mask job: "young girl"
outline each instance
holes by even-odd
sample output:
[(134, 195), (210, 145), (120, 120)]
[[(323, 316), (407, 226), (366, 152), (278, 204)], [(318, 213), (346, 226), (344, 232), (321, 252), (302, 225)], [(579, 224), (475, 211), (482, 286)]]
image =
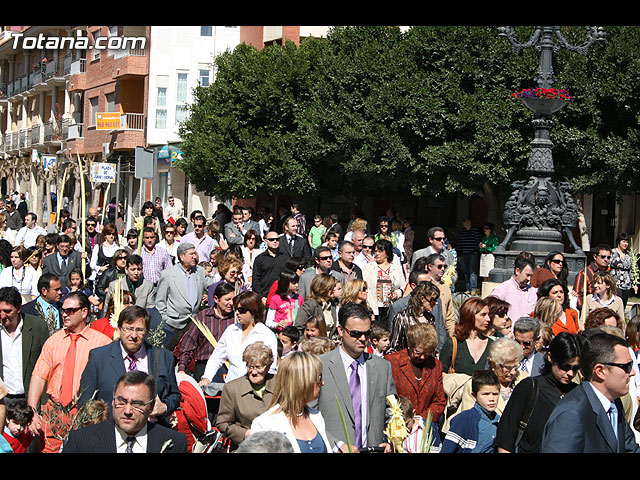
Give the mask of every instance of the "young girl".
[(69, 272), (67, 280), (67, 285), (61, 291), (62, 295), (60, 300), (62, 303), (69, 293), (76, 291), (80, 291), (86, 294), (90, 299), (93, 295), (91, 290), (87, 286), (80, 268), (74, 268)]
[(293, 325), (299, 308), (302, 304), (304, 300), (298, 293), (299, 278), (297, 274), (287, 270), (283, 270), (278, 279), (278, 287), (270, 302), (266, 321), (266, 325), (273, 330), (280, 331), (286, 326)]
[(327, 337), (327, 331), (326, 326), (323, 315), (317, 315), (308, 319), (305, 325), (304, 337), (307, 339), (315, 337)]

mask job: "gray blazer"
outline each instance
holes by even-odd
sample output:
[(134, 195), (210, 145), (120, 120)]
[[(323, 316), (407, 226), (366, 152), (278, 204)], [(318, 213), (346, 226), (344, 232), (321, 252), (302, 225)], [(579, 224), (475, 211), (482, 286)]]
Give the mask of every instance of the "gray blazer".
[(196, 288), (197, 294), (193, 305), (189, 300), (184, 281), (184, 275), (181, 270), (183, 267), (179, 263), (163, 271), (159, 280), (156, 295), (156, 307), (162, 317), (166, 317), (166, 323), (174, 329), (182, 329), (189, 322), (188, 317), (195, 314), (199, 311), (202, 300), (202, 296), (206, 291), (207, 283), (205, 277), (204, 269), (200, 268), (196, 268)]
[[(155, 307), (155, 299), (154, 286), (152, 282), (144, 280), (142, 284), (135, 290), (134, 294), (136, 298), (135, 304), (144, 308), (151, 308)], [(108, 288), (110, 290), (106, 293), (102, 314), (106, 313), (107, 306), (112, 295), (111, 294), (115, 289), (116, 282), (119, 281), (122, 283), (122, 291), (129, 291), (128, 283), (126, 277), (123, 277), (119, 280), (114, 280), (110, 282)]]
[[(416, 251), (413, 254), (411, 262), (411, 268), (413, 269), (415, 263), (419, 258), (428, 256), (433, 253), (437, 253), (429, 246), (424, 248)], [(447, 270), (455, 261), (455, 259), (451, 251), (445, 248), (441, 253), (445, 259), (446, 266)], [(457, 267), (452, 278), (453, 286), (456, 283), (458, 276)]]
[[(302, 295), (304, 299), (308, 298), (310, 294), (310, 289), (311, 283), (313, 279), (317, 275), (316, 271), (316, 267), (312, 267), (312, 268), (305, 271), (301, 276), (299, 282), (299, 287), (298, 291), (300, 295)], [(335, 270), (330, 270), (329, 274), (336, 278), (344, 286), (345, 283), (343, 274)]]
[[(81, 253), (71, 249), (67, 257), (68, 259), (66, 269), (63, 270), (59, 264), (57, 252), (44, 257), (42, 264), (42, 274), (50, 273), (55, 275), (60, 280), (61, 288), (64, 288), (67, 284), (68, 273), (75, 268), (81, 268), (82, 264), (82, 260)], [(91, 275), (91, 269), (89, 266), (89, 259), (86, 260), (86, 279)]]
[(228, 222), (224, 227), (224, 236), (226, 240), (229, 245), (244, 245), (244, 236), (240, 230), (233, 222)]
[[(355, 428), (353, 408), (347, 377), (339, 350), (341, 346), (320, 356), (323, 366), (323, 378), (324, 384), (317, 399), (309, 403), (311, 407), (319, 410), (324, 418), (327, 436), (334, 445), (337, 441), (346, 442), (344, 431), (336, 403), (336, 395), (345, 420), (350, 442), (355, 445)], [(364, 353), (367, 376), (367, 446), (377, 446), (386, 440), (383, 433), (386, 423), (386, 396), (397, 393), (393, 378), (390, 362), (382, 358)]]

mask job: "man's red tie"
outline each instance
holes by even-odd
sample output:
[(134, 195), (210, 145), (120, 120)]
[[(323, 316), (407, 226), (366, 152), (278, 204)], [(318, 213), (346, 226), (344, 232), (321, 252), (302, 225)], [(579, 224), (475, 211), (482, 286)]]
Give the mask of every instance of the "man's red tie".
[(74, 388), (74, 375), (76, 351), (76, 344), (79, 334), (70, 334), (71, 342), (66, 355), (63, 367), (61, 391), (60, 396), (60, 403), (65, 406), (70, 404), (73, 400)]

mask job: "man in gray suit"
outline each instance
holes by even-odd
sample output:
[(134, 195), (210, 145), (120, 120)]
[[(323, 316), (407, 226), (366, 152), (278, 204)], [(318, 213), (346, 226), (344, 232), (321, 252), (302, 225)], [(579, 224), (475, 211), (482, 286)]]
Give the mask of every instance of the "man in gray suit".
[(156, 294), (156, 305), (157, 309), (165, 321), (162, 326), (166, 334), (164, 346), (171, 350), (190, 324), (189, 317), (198, 313), (207, 287), (204, 270), (196, 265), (197, 254), (194, 244), (180, 243), (177, 250), (178, 262), (172, 267), (163, 271), (160, 277)]
[(393, 379), (391, 365), (387, 360), (366, 353), (367, 340), (371, 332), (370, 312), (360, 304), (348, 303), (339, 310), (338, 334), (342, 342), (339, 347), (320, 356), (323, 366), (323, 385), (317, 400), (311, 402), (310, 407), (318, 409), (322, 414), (325, 421), (326, 432), (330, 441), (338, 446), (342, 451), (346, 450), (344, 431), (336, 403), (336, 397), (345, 418), (350, 444), (358, 449), (370, 446), (384, 447), (386, 453), (391, 451), (391, 446), (386, 440), (383, 432), (386, 424), (386, 396), (397, 393)]
[[(42, 267), (42, 274), (50, 273), (58, 277), (62, 288), (66, 286), (69, 272), (75, 268), (81, 268), (83, 258), (86, 259), (87, 255), (85, 251), (81, 253), (71, 249), (71, 241), (69, 235), (63, 234), (58, 236), (56, 246), (56, 252), (43, 258)], [(86, 266), (85, 279), (90, 276), (91, 271), (87, 261)]]
[[(438, 253), (444, 256), (447, 270), (455, 261), (454, 257), (450, 250), (444, 248), (446, 239), (445, 231), (440, 227), (435, 226), (429, 229), (427, 233), (429, 244), (430, 245), (413, 253), (411, 267), (413, 269), (415, 262), (420, 258), (436, 253)], [(452, 284), (454, 287), (458, 277), (457, 270), (453, 273)]]
[(332, 269), (333, 261), (330, 248), (323, 246), (319, 246), (314, 253), (314, 266), (307, 270), (300, 276), (299, 285), (299, 293), (305, 299), (309, 296), (312, 279), (319, 274), (324, 273), (334, 276), (344, 287), (345, 282), (343, 274), (336, 270)]
[(236, 245), (244, 245), (244, 237), (246, 230), (243, 225), (243, 217), (242, 210), (236, 208), (233, 212), (232, 217), (232, 221), (228, 223), (224, 226), (224, 236), (229, 246)]
[(535, 346), (540, 334), (540, 324), (537, 319), (530, 317), (520, 317), (515, 323), (513, 327), (514, 335), (514, 339), (523, 347), (523, 356), (519, 365), (518, 369), (527, 373), (531, 376), (539, 376), (544, 366), (544, 355), (536, 350)]
[(135, 304), (144, 308), (151, 308), (155, 306), (155, 301), (154, 286), (152, 282), (144, 279), (142, 275), (143, 267), (142, 263), (143, 261), (141, 256), (136, 254), (132, 254), (127, 257), (125, 270), (126, 276), (117, 279), (110, 282), (108, 287), (108, 291), (105, 297), (103, 312), (104, 315), (108, 307), (109, 301), (116, 286), (116, 283), (119, 282), (123, 291), (128, 291), (134, 294), (136, 299)]

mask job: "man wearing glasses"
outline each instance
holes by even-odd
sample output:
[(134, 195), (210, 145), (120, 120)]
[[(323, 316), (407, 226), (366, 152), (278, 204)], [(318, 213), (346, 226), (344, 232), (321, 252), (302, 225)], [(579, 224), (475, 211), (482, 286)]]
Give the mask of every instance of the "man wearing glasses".
[(265, 303), (272, 284), (277, 280), (289, 257), (290, 256), (280, 250), (280, 236), (274, 231), (268, 231), (264, 238), (267, 245), (267, 249), (256, 257), (254, 261), (252, 276), (252, 290), (260, 295)]
[(68, 441), (64, 446), (63, 453), (188, 453), (187, 442), (185, 435), (153, 422), (149, 421), (156, 406), (158, 395), (156, 385), (153, 376), (139, 370), (133, 370), (125, 373), (117, 379), (112, 395), (112, 418), (94, 425), (74, 430), (70, 433)]
[[(412, 270), (417, 259), (436, 253), (443, 255), (445, 257), (446, 267), (445, 271), (453, 264), (455, 263), (455, 259), (451, 251), (445, 248), (446, 236), (444, 230), (440, 227), (435, 226), (429, 229), (427, 233), (427, 237), (430, 245), (413, 253), (411, 265)], [(454, 289), (458, 276), (457, 271), (455, 271), (452, 277), (452, 283), (451, 288)]]
[(625, 418), (625, 412), (620, 398), (629, 392), (629, 382), (635, 374), (628, 344), (625, 340), (614, 335), (603, 333), (594, 333), (585, 341), (580, 356), (580, 364), (584, 379), (580, 384), (559, 401), (545, 425), (541, 448), (541, 453), (638, 453), (640, 449), (635, 440), (634, 434)]
[(541, 374), (545, 363), (544, 355), (536, 350), (535, 346), (540, 336), (540, 324), (538, 320), (528, 316), (517, 319), (513, 327), (514, 335), (514, 340), (520, 344), (523, 350), (523, 354), (517, 369), (529, 374), (529, 376), (537, 376)]
[(70, 421), (76, 411), (75, 402), (79, 389), (81, 376), (88, 359), (91, 349), (109, 344), (113, 339), (95, 330), (91, 329), (87, 322), (91, 304), (85, 294), (76, 291), (68, 294), (64, 301), (61, 309), (63, 322), (63, 328), (51, 335), (44, 344), (40, 355), (33, 370), (27, 397), (28, 403), (37, 413), (40, 409), (40, 401), (45, 390), (49, 397), (49, 401), (41, 407), (41, 416), (35, 412), (30, 428), (35, 435), (40, 435), (39, 450), (45, 453), (57, 453), (62, 441), (55, 437), (47, 418), (55, 416), (53, 404), (70, 408), (70, 418), (62, 418), (61, 421)]
[(587, 295), (593, 295), (593, 277), (597, 271), (609, 271), (612, 252), (611, 246), (600, 244), (593, 249), (593, 261), (586, 267), (578, 272), (575, 279), (574, 286), (571, 292), (572, 295), (577, 297), (577, 304), (579, 311), (582, 307), (583, 299), (583, 292), (585, 280), (585, 273), (587, 277), (586, 280)]
[(391, 365), (387, 360), (365, 352), (371, 332), (371, 323), (370, 312), (361, 304), (349, 303), (341, 307), (338, 316), (339, 323), (337, 330), (342, 344), (333, 350), (320, 356), (323, 366), (323, 376), (324, 384), (317, 399), (311, 402), (310, 406), (319, 410), (323, 415), (327, 435), (332, 444), (337, 444), (341, 450), (346, 451), (346, 439), (340, 416), (336, 407), (336, 397), (345, 418), (350, 443), (352, 447), (361, 448), (375, 446), (384, 447), (386, 453), (391, 451), (391, 446), (385, 441), (383, 431), (386, 424), (386, 396), (397, 393), (393, 378)]
[(96, 391), (95, 398), (112, 404), (114, 388), (119, 378), (126, 372), (137, 370), (153, 376), (156, 381), (157, 393), (149, 416), (155, 421), (167, 418), (180, 405), (180, 395), (173, 365), (173, 355), (166, 349), (151, 345), (147, 340), (151, 325), (151, 316), (145, 308), (133, 305), (123, 309), (118, 318), (118, 327), (119, 339), (103, 347), (93, 349), (89, 354), (88, 361), (81, 378), (80, 387), (81, 396), (78, 402), (79, 408), (90, 400)]
[(199, 215), (193, 219), (193, 232), (186, 234), (181, 240), (181, 242), (191, 243), (195, 246), (199, 261), (206, 261), (209, 257), (211, 251), (215, 249), (217, 245), (213, 238), (206, 233), (206, 219), (203, 215)]
[(314, 253), (314, 260), (315, 266), (307, 270), (300, 276), (299, 285), (299, 293), (303, 298), (307, 298), (310, 294), (310, 288), (313, 278), (322, 273), (328, 274), (334, 277), (344, 286), (346, 282), (344, 274), (332, 268), (334, 262), (330, 248), (326, 246), (319, 246)]

